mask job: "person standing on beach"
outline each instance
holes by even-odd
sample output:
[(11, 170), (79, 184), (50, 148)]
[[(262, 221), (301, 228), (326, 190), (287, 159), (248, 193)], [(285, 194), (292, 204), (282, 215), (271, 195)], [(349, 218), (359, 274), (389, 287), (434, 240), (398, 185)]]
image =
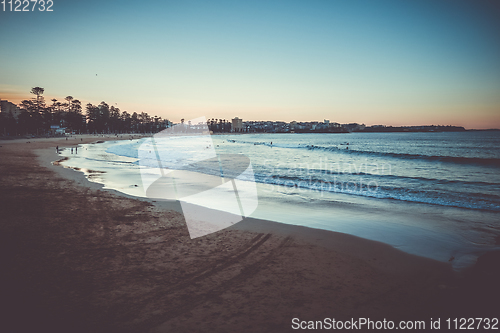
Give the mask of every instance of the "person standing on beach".
[(56, 151), (58, 154), (59, 151), (58, 146), (56, 146)]
[(71, 148), (71, 154), (73, 154), (73, 148)]
[(77, 155), (77, 147), (75, 147), (75, 152)]

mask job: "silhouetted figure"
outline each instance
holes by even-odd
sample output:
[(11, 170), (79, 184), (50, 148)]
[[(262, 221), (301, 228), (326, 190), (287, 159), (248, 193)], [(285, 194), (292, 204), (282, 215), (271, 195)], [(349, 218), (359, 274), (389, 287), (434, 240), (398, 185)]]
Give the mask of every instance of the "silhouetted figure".
[(75, 147), (75, 152), (77, 155), (77, 147)]
[(71, 154), (73, 154), (73, 148), (71, 148)]
[(56, 148), (56, 152), (59, 153), (59, 150), (57, 145)]

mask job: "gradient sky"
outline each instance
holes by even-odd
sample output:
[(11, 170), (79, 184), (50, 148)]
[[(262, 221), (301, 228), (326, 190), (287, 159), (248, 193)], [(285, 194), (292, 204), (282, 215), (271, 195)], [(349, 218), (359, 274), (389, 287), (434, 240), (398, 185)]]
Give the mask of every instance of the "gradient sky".
[(69, 94), (87, 104), (105, 102), (131, 112), (146, 112), (176, 121), (202, 116), (229, 119), (237, 116), (246, 120), (321, 121), (325, 119), (338, 122), (398, 125), (449, 124), (475, 128), (500, 128), (500, 5), (498, 1), (442, 1), (436, 0), (402, 1), (181, 1), (86, 1), (54, 0), (53, 12), (0, 12), (0, 98), (16, 102), (29, 97), (31, 87), (44, 86), (46, 98), (62, 99)]

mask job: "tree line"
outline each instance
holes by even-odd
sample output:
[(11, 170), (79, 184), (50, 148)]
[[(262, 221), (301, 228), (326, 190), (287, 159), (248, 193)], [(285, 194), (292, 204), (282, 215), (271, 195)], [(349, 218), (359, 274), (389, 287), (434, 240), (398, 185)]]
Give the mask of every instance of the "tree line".
[(211, 118), (207, 120), (207, 125), (210, 131), (215, 132), (231, 132), (232, 128), (232, 124), (229, 120), (223, 119), (219, 119)]
[(44, 88), (34, 87), (30, 92), (34, 97), (23, 101), (18, 105), (20, 112), (16, 118), (10, 113), (0, 112), (0, 125), (1, 133), (7, 133), (11, 135), (45, 135), (54, 134), (50, 126), (59, 126), (72, 133), (97, 133), (101, 134), (122, 133), (155, 133), (168, 127), (171, 123), (166, 119), (156, 116), (151, 116), (144, 112), (139, 113), (135, 112), (131, 114), (103, 101), (98, 105), (86, 104), (84, 111), (81, 101), (68, 95), (62, 102), (55, 99), (51, 100), (52, 104), (47, 105), (44, 96)]

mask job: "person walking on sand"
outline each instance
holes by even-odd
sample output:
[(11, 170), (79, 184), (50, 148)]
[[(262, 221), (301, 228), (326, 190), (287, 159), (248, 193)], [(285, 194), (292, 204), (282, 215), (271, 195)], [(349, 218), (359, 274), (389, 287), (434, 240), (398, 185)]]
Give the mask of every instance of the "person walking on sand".
[(75, 152), (77, 155), (77, 147), (75, 147)]
[(73, 154), (73, 148), (71, 148), (71, 154)]
[(56, 152), (59, 153), (59, 150), (57, 145), (56, 148)]

